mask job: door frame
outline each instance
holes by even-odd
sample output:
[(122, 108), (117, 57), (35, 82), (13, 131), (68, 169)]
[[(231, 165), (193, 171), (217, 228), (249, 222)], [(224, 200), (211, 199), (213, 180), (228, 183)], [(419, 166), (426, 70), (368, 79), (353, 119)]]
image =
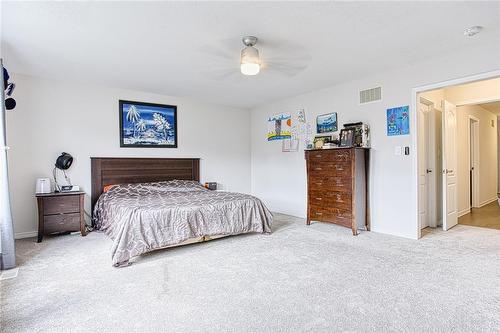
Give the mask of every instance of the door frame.
[(417, 129), (418, 119), (418, 109), (420, 101), (419, 102), (418, 94), (424, 92), (448, 87), (463, 84), (486, 80), (500, 77), (500, 70), (486, 72), (477, 74), (435, 83), (428, 84), (412, 88), (410, 111), (410, 116), (411, 120), (410, 125), (410, 131), (416, 134), (411, 137), (411, 146), (414, 153), (412, 158), (413, 198), (413, 215), (415, 238), (418, 239), (422, 236), (419, 224), (419, 183), (418, 164), (419, 160), (418, 145), (419, 134)]
[[(480, 188), (479, 176), (480, 170), (480, 153), (479, 136), (479, 132), (480, 120), (470, 114), (468, 117), (469, 132), (468, 139), (469, 166), (468, 164), (469, 170), (471, 169), (471, 160), (474, 160), (474, 170), (472, 174), (472, 188), (473, 189), (469, 188), (469, 193), (472, 193), (472, 198), (469, 199), (472, 203), (471, 209), (480, 207), (480, 202), (479, 198)], [(473, 142), (474, 146), (472, 147), (471, 138), (471, 126), (474, 122), (474, 138)], [(474, 153), (473, 156), (470, 155), (472, 148), (473, 148)]]

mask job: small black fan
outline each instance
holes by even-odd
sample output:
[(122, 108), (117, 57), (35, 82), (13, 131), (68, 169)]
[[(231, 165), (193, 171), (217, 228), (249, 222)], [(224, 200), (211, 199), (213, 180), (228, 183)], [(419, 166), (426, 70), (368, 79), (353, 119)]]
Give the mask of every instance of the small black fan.
[(66, 170), (70, 168), (73, 162), (73, 157), (69, 154), (65, 152), (63, 152), (57, 159), (55, 165), (55, 167), (61, 170)]
[[(54, 169), (53, 170), (53, 174), (56, 190), (62, 192), (70, 191), (74, 190), (74, 186), (72, 186), (70, 178), (67, 176), (66, 172), (71, 166), (73, 162), (73, 157), (69, 153), (63, 152), (56, 160)], [(65, 178), (67, 185), (60, 186), (57, 180), (57, 170), (61, 170)]]

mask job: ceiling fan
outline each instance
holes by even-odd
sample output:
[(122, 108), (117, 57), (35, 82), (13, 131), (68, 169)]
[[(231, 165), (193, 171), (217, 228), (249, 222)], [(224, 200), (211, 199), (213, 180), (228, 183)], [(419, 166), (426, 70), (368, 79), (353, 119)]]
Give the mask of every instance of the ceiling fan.
[(289, 77), (294, 76), (306, 69), (311, 59), (310, 55), (306, 52), (304, 48), (292, 42), (282, 40), (271, 43), (258, 43), (261, 50), (257, 49), (256, 45), (260, 40), (254, 36), (243, 36), (242, 41), (244, 46), (239, 53), (234, 39), (228, 39), (219, 41), (205, 46), (199, 50), (205, 54), (205, 62), (206, 66), (203, 71), (206, 75), (215, 79), (237, 78), (243, 75), (250, 76), (254, 76), (260, 73), (265, 73), (265, 75), (281, 75)]

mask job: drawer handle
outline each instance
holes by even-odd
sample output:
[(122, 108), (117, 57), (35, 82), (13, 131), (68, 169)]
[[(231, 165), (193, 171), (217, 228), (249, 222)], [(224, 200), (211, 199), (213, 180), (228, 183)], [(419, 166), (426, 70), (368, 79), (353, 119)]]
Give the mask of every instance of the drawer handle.
[(318, 197), (314, 199), (318, 200), (322, 200), (322, 198), (320, 197)]
[(340, 167), (336, 165), (336, 170), (341, 171), (345, 169), (342, 167)]
[(322, 168), (320, 167), (316, 167), (315, 170), (322, 170)]
[(315, 154), (315, 157), (320, 158), (323, 156), (321, 154), (317, 154), (316, 156)]
[(322, 213), (317, 212), (314, 214), (318, 215), (322, 215)]
[(322, 182), (318, 182), (315, 184), (321, 186), (323, 183)]

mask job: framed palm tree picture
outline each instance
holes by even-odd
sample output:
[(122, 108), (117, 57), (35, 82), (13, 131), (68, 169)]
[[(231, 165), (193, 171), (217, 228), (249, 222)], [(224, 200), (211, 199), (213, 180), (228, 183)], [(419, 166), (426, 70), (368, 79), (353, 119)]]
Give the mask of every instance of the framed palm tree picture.
[(177, 107), (172, 105), (167, 105), (120, 100), (119, 101), (120, 133), (120, 147), (177, 148)]

